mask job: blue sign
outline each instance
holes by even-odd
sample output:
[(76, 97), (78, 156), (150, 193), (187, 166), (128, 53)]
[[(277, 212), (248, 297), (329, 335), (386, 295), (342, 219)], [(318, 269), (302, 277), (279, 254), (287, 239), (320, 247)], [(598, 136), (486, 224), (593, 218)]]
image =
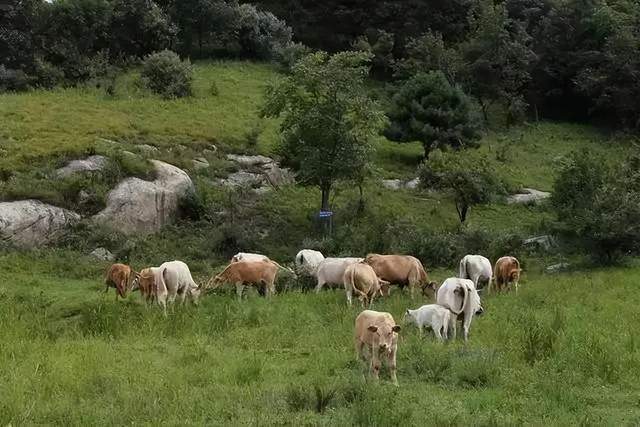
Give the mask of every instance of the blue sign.
[(333, 212), (329, 211), (321, 211), (319, 212), (319, 216), (320, 218), (324, 218), (331, 217), (333, 214)]

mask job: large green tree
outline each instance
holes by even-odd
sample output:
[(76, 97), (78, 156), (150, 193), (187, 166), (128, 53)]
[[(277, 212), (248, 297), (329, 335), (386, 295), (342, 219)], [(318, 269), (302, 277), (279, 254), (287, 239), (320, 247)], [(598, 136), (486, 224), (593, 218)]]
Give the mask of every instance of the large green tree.
[(384, 126), (385, 117), (378, 105), (367, 93), (364, 84), (369, 72), (371, 55), (365, 52), (343, 52), (331, 55), (321, 51), (307, 56), (296, 63), (290, 74), (268, 89), (262, 115), (282, 118), (280, 129), (282, 135), (280, 150), (284, 163), (294, 168), (300, 181), (305, 184), (318, 186), (321, 191), (321, 210), (328, 210), (330, 193), (336, 181), (359, 178), (367, 167), (373, 150), (372, 140)]
[(433, 148), (448, 146), (459, 148), (475, 145), (480, 136), (480, 121), (475, 107), (472, 102), (459, 87), (451, 85), (442, 72), (436, 71), (428, 73), (420, 73), (404, 82), (392, 98), (392, 105), (388, 115), (391, 123), (384, 133), (392, 141), (405, 142), (420, 141), (423, 145), (426, 160)]

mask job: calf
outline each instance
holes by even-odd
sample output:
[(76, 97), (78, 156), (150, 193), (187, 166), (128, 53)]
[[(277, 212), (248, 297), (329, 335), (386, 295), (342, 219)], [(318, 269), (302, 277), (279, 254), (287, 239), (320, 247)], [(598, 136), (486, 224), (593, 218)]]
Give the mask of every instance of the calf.
[(241, 300), (244, 287), (248, 285), (253, 285), (257, 287), (261, 293), (263, 292), (267, 297), (275, 293), (275, 282), (278, 266), (273, 261), (242, 261), (229, 264), (222, 272), (210, 280), (209, 284), (212, 284), (214, 289), (225, 283), (230, 283), (235, 284), (238, 297)]
[(506, 256), (498, 259), (495, 265), (495, 280), (496, 290), (499, 292), (510, 287), (513, 284), (517, 293), (521, 269), (519, 262), (515, 257)]
[(161, 278), (161, 272), (159, 268), (152, 267), (141, 270), (139, 277), (138, 284), (138, 288), (143, 299), (146, 303), (152, 302), (155, 300), (157, 292), (156, 279), (160, 274)]
[(357, 294), (364, 307), (368, 307), (372, 304), (374, 299), (377, 294), (383, 294), (382, 287), (390, 284), (378, 278), (374, 270), (369, 265), (362, 263), (354, 263), (347, 266), (343, 278), (348, 304), (351, 307), (353, 294)]
[(370, 370), (375, 380), (379, 379), (379, 373), (381, 365), (381, 359), (386, 360), (390, 371), (390, 375), (394, 385), (398, 385), (396, 373), (397, 334), (400, 330), (400, 326), (396, 325), (395, 321), (390, 313), (365, 310), (358, 315), (355, 321), (355, 347), (358, 358), (367, 363), (367, 357), (363, 349), (368, 348), (370, 363)]
[(111, 266), (107, 272), (105, 280), (105, 286), (106, 284), (105, 293), (111, 288), (116, 288), (116, 301), (120, 295), (120, 298), (125, 298), (128, 291), (136, 285), (139, 279), (139, 275), (129, 266), (124, 264), (116, 263)]
[(246, 253), (240, 252), (236, 254), (231, 258), (231, 262), (250, 261), (269, 261), (269, 258), (266, 256), (261, 254), (251, 253)]
[(442, 341), (448, 339), (448, 329), (450, 321), (451, 313), (449, 309), (437, 304), (428, 304), (430, 305), (425, 305), (415, 310), (407, 309), (405, 315), (405, 321), (417, 325), (421, 334), (425, 325), (430, 326), (438, 340)]
[(407, 285), (410, 287), (411, 297), (413, 300), (416, 287), (422, 287), (424, 292), (426, 287), (432, 286), (432, 282), (428, 282), (427, 274), (421, 262), (416, 258), (412, 256), (398, 255), (390, 255), (368, 254), (364, 261), (371, 266), (380, 278), (393, 284), (397, 284), (403, 287)]

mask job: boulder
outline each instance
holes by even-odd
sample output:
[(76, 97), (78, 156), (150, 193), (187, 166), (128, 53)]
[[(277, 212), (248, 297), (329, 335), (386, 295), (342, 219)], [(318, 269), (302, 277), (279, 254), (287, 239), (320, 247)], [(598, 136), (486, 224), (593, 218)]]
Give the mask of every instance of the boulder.
[(521, 193), (516, 194), (512, 195), (507, 198), (507, 202), (511, 204), (534, 204), (546, 199), (550, 197), (552, 193), (537, 190), (529, 188), (523, 188)]
[(0, 238), (22, 248), (34, 248), (48, 243), (54, 240), (68, 227), (80, 221), (80, 214), (35, 200), (23, 200), (11, 202), (0, 202)]
[(552, 265), (546, 267), (545, 271), (550, 274), (557, 273), (566, 270), (570, 267), (570, 263), (560, 263)]
[(267, 183), (265, 177), (261, 174), (252, 173), (243, 171), (239, 171), (232, 174), (227, 177), (227, 179), (222, 180), (222, 184), (227, 186), (238, 187), (259, 187), (263, 186)]
[(94, 155), (84, 159), (74, 160), (70, 162), (65, 166), (56, 170), (56, 175), (61, 178), (70, 176), (76, 173), (100, 171), (105, 168), (108, 162), (108, 158), (100, 155)]
[(294, 184), (295, 180), (294, 174), (287, 168), (281, 168), (275, 163), (271, 163), (263, 166), (265, 176), (268, 182), (274, 187), (281, 187), (279, 186)]
[(111, 261), (111, 262), (115, 260), (115, 255), (105, 248), (101, 247), (94, 249), (90, 254), (90, 255), (99, 260), (106, 261)]
[(268, 157), (260, 155), (253, 156), (245, 155), (240, 155), (228, 154), (226, 159), (233, 161), (237, 163), (243, 167), (262, 166), (268, 164), (272, 164), (276, 162)]
[(555, 245), (555, 241), (551, 236), (547, 235), (541, 235), (543, 236), (538, 236), (525, 239), (522, 243), (526, 246), (538, 247), (548, 251), (551, 247)]
[(194, 190), (194, 185), (187, 173), (172, 165), (156, 160), (151, 160), (156, 172), (156, 180), (148, 181), (133, 177), (124, 180), (108, 193), (106, 208), (93, 217), (94, 222), (112, 227), (126, 234), (147, 234), (157, 231), (172, 220), (178, 211), (179, 200), (190, 192)]
[(403, 182), (399, 179), (383, 179), (382, 182), (383, 187), (384, 187), (391, 190), (398, 190), (404, 187)]
[(417, 189), (420, 184), (420, 178), (418, 177), (415, 178), (405, 183), (405, 188), (410, 189)]

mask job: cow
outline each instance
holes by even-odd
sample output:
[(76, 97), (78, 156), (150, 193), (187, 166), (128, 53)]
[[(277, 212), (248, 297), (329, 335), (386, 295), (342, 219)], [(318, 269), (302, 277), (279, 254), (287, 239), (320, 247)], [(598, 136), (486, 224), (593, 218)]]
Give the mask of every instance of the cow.
[(424, 292), (424, 287), (433, 287), (432, 291), (436, 291), (433, 282), (428, 282), (427, 274), (421, 262), (416, 258), (412, 256), (400, 255), (390, 255), (368, 254), (364, 261), (373, 268), (378, 277), (393, 284), (397, 284), (403, 287), (407, 285), (410, 287), (411, 297), (413, 300), (416, 287), (422, 287)]
[(231, 262), (250, 261), (267, 261), (271, 260), (266, 256), (261, 254), (240, 252), (236, 254), (231, 258)]
[(321, 252), (307, 249), (302, 249), (304, 250), (299, 251), (295, 258), (295, 263), (296, 269), (298, 273), (307, 276), (313, 276), (316, 270), (319, 265), (325, 258)]
[(116, 301), (119, 296), (124, 299), (128, 291), (136, 287), (139, 279), (139, 274), (134, 271), (130, 266), (123, 264), (117, 263), (112, 265), (106, 273), (105, 282), (106, 287), (104, 292), (106, 293), (111, 288), (116, 288)]
[(164, 263), (158, 267), (153, 267), (142, 270), (139, 281), (139, 287), (141, 294), (147, 303), (155, 300), (162, 308), (166, 316), (167, 303), (172, 304), (178, 296), (183, 306), (186, 301), (187, 297), (197, 304), (203, 287), (197, 285), (193, 279), (187, 264), (181, 261), (172, 261)]
[(367, 359), (364, 350), (367, 347), (370, 360), (370, 370), (374, 378), (378, 381), (381, 364), (381, 359), (386, 360), (390, 371), (390, 375), (393, 383), (397, 386), (398, 384), (396, 373), (396, 358), (398, 333), (401, 328), (395, 322), (391, 314), (386, 312), (380, 312), (369, 310), (364, 310), (357, 317), (355, 321), (355, 347), (358, 359), (366, 363)]
[(422, 333), (424, 325), (430, 326), (438, 340), (442, 341), (448, 339), (448, 331), (451, 315), (451, 311), (447, 308), (437, 304), (431, 304), (427, 305), (424, 305), (415, 310), (407, 309), (403, 321), (414, 324), (419, 328), (420, 333)]
[(467, 255), (459, 262), (459, 273), (458, 277), (464, 279), (469, 279), (473, 281), (476, 289), (480, 291), (486, 287), (490, 288), (493, 273), (491, 263), (486, 257), (479, 255)]
[(278, 269), (277, 263), (270, 261), (248, 261), (232, 262), (219, 274), (211, 279), (207, 287), (211, 286), (215, 289), (224, 283), (230, 283), (235, 284), (238, 297), (241, 301), (244, 287), (248, 285), (253, 285), (257, 287), (260, 293), (268, 297), (275, 293), (275, 280)]
[(343, 280), (347, 298), (348, 305), (351, 306), (353, 294), (357, 294), (364, 307), (368, 307), (372, 304), (374, 299), (377, 294), (384, 294), (382, 288), (389, 285), (389, 283), (378, 278), (373, 268), (366, 264), (361, 262), (349, 264), (346, 268), (343, 276)]
[(318, 266), (315, 272), (317, 283), (315, 291), (319, 293), (324, 285), (327, 284), (335, 286), (343, 286), (344, 282), (344, 273), (347, 266), (353, 263), (361, 262), (364, 258), (358, 258), (349, 257), (345, 258), (325, 258)]
[(437, 291), (436, 303), (449, 309), (454, 315), (450, 317), (449, 329), (453, 331), (453, 339), (456, 339), (456, 321), (461, 320), (463, 324), (464, 340), (467, 343), (470, 326), (474, 315), (481, 315), (483, 312), (480, 297), (473, 282), (469, 279), (453, 278), (447, 278)]
[(515, 290), (517, 295), (519, 281), (521, 270), (519, 262), (515, 257), (507, 256), (498, 259), (495, 265), (494, 278), (497, 292), (503, 291), (503, 288), (510, 288), (511, 284), (514, 284)]

